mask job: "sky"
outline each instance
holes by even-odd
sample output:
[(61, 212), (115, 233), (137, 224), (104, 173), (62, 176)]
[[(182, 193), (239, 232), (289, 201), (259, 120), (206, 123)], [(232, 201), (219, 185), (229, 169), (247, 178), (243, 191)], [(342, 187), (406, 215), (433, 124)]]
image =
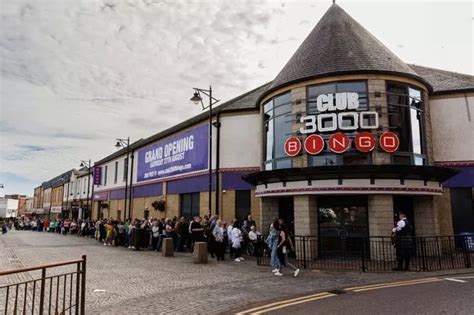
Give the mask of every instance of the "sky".
[[(330, 6), (333, 1), (259, 1), (229, 0), (201, 1), (175, 0), (0, 0), (0, 57), (1, 63), (0, 104), (0, 185), (0, 195), (14, 193), (32, 195), (34, 187), (72, 168), (77, 168), (82, 160), (96, 161), (114, 152), (115, 139), (130, 136), (132, 141), (148, 137), (199, 113), (200, 109), (189, 101), (195, 87), (205, 88), (212, 84), (214, 96), (224, 102), (273, 79)], [(336, 1), (341, 7), (406, 62), (474, 75), (473, 6), (471, 1), (379, 1), (374, 2), (360, 1)]]

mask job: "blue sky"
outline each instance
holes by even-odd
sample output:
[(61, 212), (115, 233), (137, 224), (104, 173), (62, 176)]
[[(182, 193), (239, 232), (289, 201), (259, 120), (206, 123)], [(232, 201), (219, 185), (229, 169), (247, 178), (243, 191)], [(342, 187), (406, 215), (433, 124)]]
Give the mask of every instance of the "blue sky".
[[(0, 127), (1, 152), (0, 159), (0, 181), (5, 187), (0, 193), (21, 193), (32, 195), (34, 186), (80, 164), (80, 160), (97, 160), (113, 152), (114, 138), (130, 136), (132, 140), (150, 136), (200, 112), (189, 101), (193, 86), (206, 87), (212, 84), (216, 97), (224, 101), (272, 80), (329, 7), (333, 1), (223, 1), (85, 0), (2, 0), (0, 35), (1, 98)], [(406, 62), (473, 74), (472, 2), (406, 1), (336, 1), (344, 9)]]

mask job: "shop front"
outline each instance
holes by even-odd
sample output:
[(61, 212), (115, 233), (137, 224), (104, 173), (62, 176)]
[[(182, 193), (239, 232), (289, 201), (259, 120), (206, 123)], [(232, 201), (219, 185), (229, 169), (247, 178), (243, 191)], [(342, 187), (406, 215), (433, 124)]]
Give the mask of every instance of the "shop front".
[[(262, 228), (265, 232), (274, 217), (282, 218), (295, 235), (307, 235), (329, 240), (318, 244), (319, 250), (340, 250), (337, 239), (372, 237), (389, 237), (399, 213), (404, 211), (413, 226), (412, 234), (419, 236), (441, 235), (440, 212), (451, 210), (440, 208), (436, 199), (443, 195), (442, 183), (457, 173), (452, 169), (434, 166), (433, 142), (429, 103), (432, 86), (384, 46), (337, 5), (333, 5), (259, 99), (262, 127), (262, 169), (244, 178), (256, 187), (255, 193), (261, 200)], [(337, 34), (330, 30), (338, 30)]]

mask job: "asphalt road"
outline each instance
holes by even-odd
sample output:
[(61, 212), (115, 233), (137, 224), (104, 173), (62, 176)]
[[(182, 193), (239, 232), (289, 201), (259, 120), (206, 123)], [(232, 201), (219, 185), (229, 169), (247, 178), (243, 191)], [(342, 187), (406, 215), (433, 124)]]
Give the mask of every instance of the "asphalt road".
[(397, 314), (474, 314), (474, 273), (468, 274), (448, 277), (432, 277), (419, 280), (392, 282), (376, 285), (361, 286), (331, 291), (317, 292), (294, 298), (281, 300), (247, 309), (237, 314), (295, 314)]

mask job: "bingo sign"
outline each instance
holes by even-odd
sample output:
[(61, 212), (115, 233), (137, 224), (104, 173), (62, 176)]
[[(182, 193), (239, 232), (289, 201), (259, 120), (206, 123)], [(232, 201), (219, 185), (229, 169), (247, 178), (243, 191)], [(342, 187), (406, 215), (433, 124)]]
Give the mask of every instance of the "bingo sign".
[(142, 181), (173, 176), (204, 170), (208, 168), (208, 133), (209, 125), (204, 125), (182, 133), (167, 140), (150, 145), (138, 151), (138, 160), (137, 181)]
[[(378, 129), (379, 125), (378, 113), (374, 111), (356, 111), (359, 106), (359, 98), (358, 93), (344, 92), (345, 93), (325, 94), (319, 95), (316, 100), (318, 115), (308, 115), (300, 117), (300, 122), (305, 125), (298, 132), (307, 136), (302, 143), (298, 137), (292, 136), (285, 141), (284, 148), (287, 156), (293, 157), (299, 154), (303, 148), (308, 154), (315, 155), (322, 153), (326, 146), (328, 150), (338, 154), (342, 154), (351, 148), (351, 139), (344, 132), (354, 132), (359, 131), (354, 137), (352, 141), (353, 146), (360, 152), (368, 153), (374, 150), (377, 145), (377, 140), (370, 130)], [(379, 147), (386, 152), (392, 153), (398, 150), (400, 142), (397, 134), (388, 131), (381, 134), (378, 140)], [(329, 133), (333, 132), (326, 141), (317, 133)]]

